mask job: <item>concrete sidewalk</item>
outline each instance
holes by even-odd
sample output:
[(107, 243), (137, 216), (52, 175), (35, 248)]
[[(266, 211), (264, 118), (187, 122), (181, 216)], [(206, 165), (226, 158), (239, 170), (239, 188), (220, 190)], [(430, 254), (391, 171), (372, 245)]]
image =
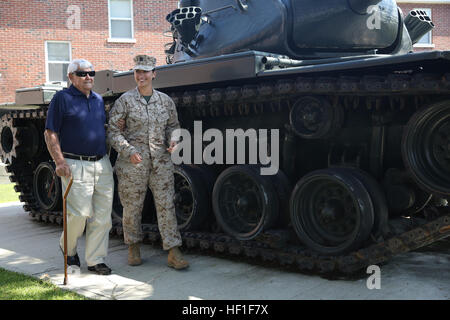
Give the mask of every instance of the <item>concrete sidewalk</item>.
[(110, 238), (110, 249), (106, 262), (113, 270), (113, 274), (106, 276), (99, 276), (88, 272), (84, 259), (84, 236), (80, 242), (78, 251), (81, 261), (81, 275), (69, 275), (69, 285), (63, 286), (63, 258), (58, 248), (58, 240), (62, 231), (60, 226), (35, 222), (24, 212), (20, 203), (0, 204), (0, 267), (10, 270), (28, 274), (40, 278), (46, 278), (61, 287), (66, 288), (95, 299), (168, 299), (179, 300), (198, 299), (249, 300), (331, 299), (450, 299), (450, 239), (439, 242), (439, 250), (431, 248), (398, 256), (381, 267), (381, 289), (368, 289), (366, 283), (368, 276), (357, 280), (329, 280), (316, 276), (281, 270), (195, 254), (187, 254), (186, 258), (192, 264), (188, 270), (176, 271), (166, 266), (167, 254), (161, 250), (145, 244), (142, 249), (143, 265), (136, 267), (127, 266), (127, 248), (119, 237)]

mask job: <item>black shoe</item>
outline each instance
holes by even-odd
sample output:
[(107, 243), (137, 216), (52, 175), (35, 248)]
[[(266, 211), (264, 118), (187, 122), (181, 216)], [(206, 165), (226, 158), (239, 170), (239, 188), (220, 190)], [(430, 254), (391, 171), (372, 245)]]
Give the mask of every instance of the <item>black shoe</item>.
[[(73, 256), (67, 256), (67, 264), (68, 266), (75, 265), (79, 267), (80, 267), (80, 260), (78, 255), (77, 253)], [(63, 249), (60, 248), (63, 255), (64, 258), (64, 253)]]
[(79, 268), (80, 266), (80, 262), (78, 254), (77, 255), (77, 252), (75, 256), (67, 256), (67, 263), (69, 266), (74, 265), (78, 266)]
[(95, 272), (100, 275), (107, 275), (111, 274), (111, 270), (112, 271), (106, 264), (102, 263), (94, 266), (88, 266), (88, 270), (94, 272)]

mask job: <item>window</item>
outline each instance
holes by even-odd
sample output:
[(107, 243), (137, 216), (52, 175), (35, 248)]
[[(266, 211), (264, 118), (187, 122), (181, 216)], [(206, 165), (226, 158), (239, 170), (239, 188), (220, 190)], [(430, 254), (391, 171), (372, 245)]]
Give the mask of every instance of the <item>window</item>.
[(67, 72), (68, 66), (71, 60), (71, 47), (70, 42), (45, 41), (46, 65), (46, 82), (67, 82)]
[(134, 42), (133, 25), (133, 15), (132, 0), (109, 0), (109, 32), (110, 36), (108, 41), (114, 42), (115, 41)]
[[(421, 47), (433, 46), (432, 45), (432, 31), (430, 31), (424, 35), (414, 46)], [(431, 13), (431, 9), (429, 8), (416, 8), (413, 10), (420, 10), (425, 11), (430, 18), (431, 20), (432, 18)]]

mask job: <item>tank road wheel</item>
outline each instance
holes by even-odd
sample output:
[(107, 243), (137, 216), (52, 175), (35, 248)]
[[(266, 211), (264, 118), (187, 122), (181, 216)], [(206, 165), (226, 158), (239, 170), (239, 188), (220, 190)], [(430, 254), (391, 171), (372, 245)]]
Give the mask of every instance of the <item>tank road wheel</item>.
[(223, 228), (224, 231), (239, 240), (248, 240), (254, 238), (262, 231), (272, 226), (278, 217), (278, 199), (270, 177), (260, 175), (259, 166), (242, 165), (231, 167), (223, 171), (219, 176), (215, 184), (213, 191), (213, 210), (219, 225)]
[(202, 171), (195, 166), (181, 165), (179, 166), (174, 166), (175, 170), (174, 174), (175, 180), (175, 198), (174, 200), (178, 225), (179, 229), (184, 231), (193, 230), (201, 226), (205, 220), (209, 212), (208, 208), (210, 200), (202, 175)]
[(388, 221), (389, 213), (386, 196), (382, 188), (375, 178), (368, 173), (360, 169), (356, 168), (341, 168), (351, 174), (363, 183), (371, 198), (374, 210), (374, 221), (372, 231), (371, 233), (374, 238), (377, 239), (387, 234), (388, 230)]
[(13, 119), (8, 118), (6, 114), (1, 118), (0, 125), (0, 148), (1, 146), (0, 152), (2, 161), (6, 164), (12, 164), (12, 157), (16, 157), (16, 148), (18, 144), (18, 140), (16, 139), (17, 128), (13, 127)]
[(290, 199), (290, 215), (292, 224), (297, 235), (304, 244), (318, 253), (330, 255), (336, 255), (348, 252), (359, 247), (369, 236), (374, 223), (374, 207), (369, 193), (362, 182), (348, 171), (337, 169), (325, 169), (311, 172), (302, 178), (296, 185)]
[(403, 135), (402, 148), (402, 155), (406, 168), (408, 168), (413, 178), (419, 186), (425, 190), (435, 194), (447, 196), (450, 195), (450, 101), (448, 100), (422, 109), (416, 112), (412, 117), (407, 124)]
[(60, 178), (56, 175), (55, 168), (55, 164), (52, 162), (41, 162), (37, 167), (34, 173), (33, 180), (33, 190), (39, 207), (45, 210), (52, 211), (61, 209), (62, 192), (61, 187), (61, 183)]
[(333, 107), (324, 97), (311, 97), (303, 97), (296, 101), (290, 112), (290, 123), (295, 133), (299, 136), (306, 139), (318, 139), (332, 137), (342, 125), (344, 114), (342, 108), (338, 105)]

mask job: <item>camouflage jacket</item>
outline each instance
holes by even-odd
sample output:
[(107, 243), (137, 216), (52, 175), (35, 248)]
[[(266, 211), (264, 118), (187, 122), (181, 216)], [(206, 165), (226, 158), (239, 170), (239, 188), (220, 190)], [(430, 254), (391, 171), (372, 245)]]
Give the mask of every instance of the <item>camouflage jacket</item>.
[[(170, 144), (172, 133), (175, 129), (179, 128), (178, 116), (174, 102), (170, 97), (163, 93), (153, 89), (153, 94), (148, 103), (140, 93), (137, 88), (128, 91), (116, 100), (109, 114), (108, 139), (110, 144), (119, 154), (120, 158), (126, 161), (132, 155), (137, 152), (144, 153), (150, 152), (150, 156), (154, 159), (171, 157), (166, 149)], [(121, 132), (117, 125), (119, 119), (125, 119), (126, 123), (125, 131)]]

